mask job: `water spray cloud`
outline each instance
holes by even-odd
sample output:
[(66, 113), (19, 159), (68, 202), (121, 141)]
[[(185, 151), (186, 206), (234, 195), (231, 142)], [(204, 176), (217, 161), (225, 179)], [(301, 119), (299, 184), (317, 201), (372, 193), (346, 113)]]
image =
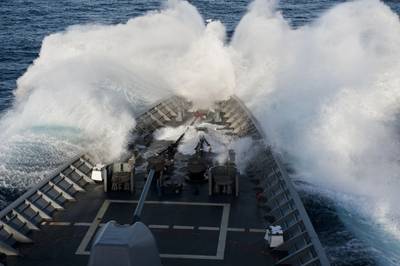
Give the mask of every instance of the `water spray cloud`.
[(273, 11), (273, 2), (254, 3), (237, 28), (230, 47), (235, 50), (236, 66), (237, 93), (244, 98), (261, 122), (272, 144), (289, 158), (299, 174), (309, 182), (337, 192), (360, 196), (368, 203), (368, 208), (361, 207), (365, 214), (387, 227), (396, 237), (400, 238), (400, 225), (396, 217), (400, 217), (398, 189), (400, 185), (399, 171), (400, 145), (398, 133), (398, 119), (400, 92), (400, 25), (398, 16), (379, 0), (345, 2), (331, 9), (311, 24), (295, 29), (291, 28), (279, 12)]

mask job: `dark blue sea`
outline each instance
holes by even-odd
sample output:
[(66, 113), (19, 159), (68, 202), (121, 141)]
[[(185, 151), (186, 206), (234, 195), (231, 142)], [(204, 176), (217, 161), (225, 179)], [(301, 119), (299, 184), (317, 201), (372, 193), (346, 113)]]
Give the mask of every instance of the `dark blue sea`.
[[(131, 19), (162, 8), (165, 3), (161, 1), (145, 0), (128, 1), (100, 0), (59, 0), (55, 1), (33, 0), (0, 0), (0, 119), (9, 119), (9, 112), (14, 109), (18, 112), (15, 91), (17, 87), (17, 79), (23, 75), (40, 53), (43, 39), (50, 34), (65, 31), (68, 27), (76, 25), (112, 25), (124, 23)], [(298, 185), (307, 210), (333, 265), (400, 265), (400, 250), (392, 250), (386, 253), (379, 249), (367, 235), (371, 225), (360, 218), (348, 208), (339, 208), (335, 202), (335, 197), (327, 196), (316, 188), (310, 188), (299, 180)], [(1, 207), (5, 206), (23, 192), (29, 185), (33, 184), (50, 169), (54, 168), (60, 160), (65, 159), (79, 149), (79, 141), (60, 141), (65, 134), (67, 139), (80, 133), (66, 127), (65, 132), (58, 124), (51, 128), (35, 127), (28, 132), (29, 138), (22, 140), (20, 136), (7, 134), (13, 125), (8, 122), (0, 126), (5, 135), (0, 135), (0, 169), (0, 193)], [(294, 29), (308, 26), (330, 9), (347, 1), (335, 0), (281, 0), (278, 5), (278, 9), (289, 24)], [(198, 9), (204, 19), (220, 20), (226, 28), (227, 42), (231, 39), (239, 22), (247, 10), (250, 1), (194, 0), (189, 2)], [(395, 13), (400, 14), (400, 0), (388, 0), (383, 2)], [(52, 99), (38, 94), (37, 105), (48, 105)], [(28, 112), (35, 112), (35, 106), (30, 106)], [(29, 80), (24, 80), (24, 86), (29, 87)], [(37, 180), (32, 172), (39, 173)], [(47, 131), (57, 132), (50, 136)], [(30, 116), (26, 115), (24, 119), (29, 120)], [(28, 123), (24, 120), (15, 123)], [(382, 260), (382, 255), (388, 257)], [(63, 78), (59, 82), (65, 82)]]

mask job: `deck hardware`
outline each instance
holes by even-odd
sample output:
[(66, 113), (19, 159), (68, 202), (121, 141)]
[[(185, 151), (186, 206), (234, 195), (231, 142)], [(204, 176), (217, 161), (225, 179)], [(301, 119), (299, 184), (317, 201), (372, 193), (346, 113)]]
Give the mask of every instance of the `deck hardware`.
[(301, 253), (305, 252), (308, 249), (314, 245), (311, 243), (302, 248), (292, 253), (291, 253), (287, 256), (283, 258), (274, 264), (277, 264), (275, 265), (285, 264), (290, 261), (290, 259), (294, 258)]
[(88, 176), (79, 169), (76, 167), (72, 165), (70, 165), (70, 168), (74, 171), (80, 176), (88, 183), (94, 184), (95, 182)]
[(294, 200), (290, 199), (289, 199), (285, 201), (279, 205), (270, 210), (268, 213), (273, 213), (278, 210), (283, 209), (281, 208), (292, 202)]
[(289, 225), (288, 224), (286, 228), (284, 228), (284, 230), (285, 232), (290, 231), (297, 226), (300, 226), (300, 228), (304, 228), (303, 220), (300, 219), (298, 220), (294, 223)]
[(296, 209), (291, 209), (291, 211), (290, 211), (277, 219), (274, 223), (275, 224), (279, 224), (283, 221), (289, 217), (293, 215), (297, 212), (299, 211)]
[(162, 127), (165, 126), (162, 122), (151, 113), (150, 112), (148, 113), (151, 119), (155, 121), (158, 125)]
[(10, 234), (11, 234), (14, 239), (19, 242), (24, 243), (31, 243), (33, 242), (32, 239), (26, 236), (22, 233), (16, 229), (6, 223), (2, 221), (0, 221), (0, 226), (2, 226), (5, 231)]
[(268, 198), (266, 204), (270, 204), (272, 201), (278, 199), (276, 198), (280, 198), (278, 197), (283, 195), (287, 196), (285, 197), (288, 198), (287, 195), (287, 190), (285, 189), (283, 189), (279, 191), (274, 195), (270, 198)]
[(301, 231), (301, 232), (290, 238), (291, 239), (286, 240), (280, 245), (275, 248), (277, 250), (283, 250), (285, 249), (293, 242), (304, 236), (304, 235), (308, 233), (305, 231)]
[(73, 186), (73, 188), (77, 191), (85, 191), (85, 189), (83, 188), (74, 181), (67, 176), (61, 173), (60, 172), (60, 176), (67, 182)]
[(21, 213), (20, 213), (14, 209), (12, 211), (21, 222), (25, 223), (26, 226), (31, 230), (40, 230), (34, 223), (27, 218)]
[(166, 114), (162, 112), (159, 108), (155, 107), (154, 109), (158, 112), (159, 115), (164, 118), (165, 121), (171, 121), (171, 120)]
[[(277, 181), (279, 182), (275, 182), (271, 187), (265, 187), (263, 191), (263, 194), (270, 198), (274, 196), (281, 191), (284, 190), (284, 185), (281, 181)], [(273, 190), (275, 189), (279, 189), (280, 190)], [(274, 192), (277, 192), (275, 194), (274, 193)]]
[(38, 213), (41, 218), (42, 216), (42, 219), (47, 220), (51, 220), (52, 218), (52, 217), (48, 215), (48, 214), (38, 207), (32, 202), (26, 199), (25, 202), (34, 212)]
[(172, 117), (176, 117), (177, 116), (177, 112), (176, 114), (167, 104), (162, 103), (162, 106), (167, 110), (169, 114), (171, 114)]
[(57, 184), (52, 182), (53, 181), (49, 181), (49, 186), (57, 192), (61, 194), (66, 200), (71, 201), (75, 201), (75, 198), (69, 193), (67, 191)]
[(37, 193), (39, 195), (43, 198), (42, 199), (49, 203), (50, 203), (50, 205), (54, 208), (58, 210), (63, 210), (64, 208), (57, 202), (53, 199), (48, 196), (44, 193), (42, 191), (38, 190)]
[(94, 166), (95, 165), (92, 165), (89, 161), (82, 157), (80, 157), (79, 160), (85, 164), (88, 168), (92, 169)]
[(18, 256), (19, 254), (19, 252), (15, 249), (9, 245), (5, 243), (2, 241), (0, 241), (0, 252), (8, 256)]

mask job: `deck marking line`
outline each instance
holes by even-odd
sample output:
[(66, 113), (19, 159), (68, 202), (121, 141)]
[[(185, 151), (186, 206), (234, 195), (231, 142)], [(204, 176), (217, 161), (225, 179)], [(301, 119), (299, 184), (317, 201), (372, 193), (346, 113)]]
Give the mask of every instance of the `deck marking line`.
[(89, 226), (92, 224), (88, 222), (76, 222), (75, 221), (74, 226)]
[(100, 224), (100, 223), (110, 204), (109, 200), (105, 200), (99, 210), (97, 214), (86, 233), (79, 246), (75, 254), (78, 255), (88, 255), (89, 253), (86, 249), (91, 239), (95, 233), (97, 228)]
[(182, 230), (193, 230), (194, 228), (194, 226), (187, 226), (175, 225), (174, 224), (173, 229)]
[[(198, 202), (185, 202), (165, 201), (145, 201), (146, 204), (156, 204), (175, 205), (180, 205), (199, 206), (212, 206), (223, 207), (227, 204), (223, 203), (218, 203)], [(133, 200), (109, 200), (110, 203), (136, 203), (139, 201)]]
[(149, 225), (148, 227), (152, 229), (169, 229), (169, 225)]
[(227, 236), (227, 232), (229, 221), (230, 208), (230, 204), (224, 204), (222, 216), (221, 221), (220, 232), (218, 241), (217, 252), (216, 257), (221, 260), (225, 259), (224, 258), (226, 243)]
[(250, 227), (249, 232), (254, 233), (266, 233), (266, 229), (255, 229), (251, 228)]
[(213, 227), (203, 226), (199, 226), (198, 228), (199, 230), (212, 231), (218, 231), (221, 229), (218, 227)]
[(69, 222), (49, 222), (46, 224), (51, 225), (64, 226), (68, 226), (72, 224)]
[(216, 256), (208, 255), (199, 255), (181, 254), (160, 254), (160, 257), (163, 258), (180, 259), (190, 259), (207, 260), (218, 260), (220, 259)]
[(245, 232), (245, 228), (228, 228), (227, 230), (231, 232)]
[[(180, 254), (160, 254), (161, 259), (162, 258), (189, 259), (210, 260), (223, 260), (225, 251), (229, 219), (230, 208), (230, 204), (226, 203), (214, 203), (192, 202), (183, 202), (161, 201), (147, 201), (144, 203), (151, 204), (179, 205), (200, 206), (212, 206), (223, 207), (223, 211), (221, 221), (221, 226), (214, 228), (220, 230), (217, 249), (217, 253), (215, 256), (211, 255), (202, 255)], [(78, 249), (75, 254), (78, 255), (90, 255), (90, 251), (87, 251), (86, 249), (98, 226), (102, 226), (104, 224), (100, 222), (106, 211), (111, 203), (137, 203), (137, 201), (127, 200), (105, 200), (102, 205), (97, 214), (94, 220), (90, 225), (90, 227), (87, 232)], [(179, 226), (177, 227), (188, 229), (194, 229), (194, 226)], [(201, 227), (204, 228), (213, 228), (211, 227)]]

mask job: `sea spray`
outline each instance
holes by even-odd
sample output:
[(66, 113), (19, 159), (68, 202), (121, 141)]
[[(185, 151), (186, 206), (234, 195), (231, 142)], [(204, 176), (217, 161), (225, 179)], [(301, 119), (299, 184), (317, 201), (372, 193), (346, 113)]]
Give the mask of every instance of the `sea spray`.
[(65, 32), (55, 33), (45, 38), (39, 56), (18, 81), (18, 87), (15, 92), (17, 103), (2, 121), (3, 128), (11, 134), (19, 133), (33, 126), (55, 125), (79, 129), (86, 140), (82, 144), (85, 150), (90, 150), (99, 155), (101, 160), (109, 161), (117, 158), (124, 152), (129, 130), (135, 126), (134, 117), (145, 105), (172, 94), (180, 94), (188, 97), (199, 106), (205, 106), (211, 96), (214, 99), (228, 97), (232, 92), (234, 86), (233, 69), (227, 50), (224, 46), (225, 28), (219, 21), (211, 22), (206, 26), (197, 9), (186, 2), (170, 1), (165, 9), (132, 19), (125, 24), (113, 25), (89, 25), (69, 27)]
[[(344, 207), (353, 209), (373, 222), (369, 225), (383, 227), (393, 237), (400, 239), (400, 214), (398, 189), (400, 185), (400, 147), (398, 131), (398, 114), (400, 94), (400, 25), (398, 16), (380, 1), (369, 0), (351, 2), (337, 5), (311, 24), (293, 30), (283, 18), (272, 1), (256, 1), (237, 27), (230, 46), (234, 49), (237, 65), (237, 93), (245, 100), (261, 123), (275, 149), (283, 153), (302, 178), (318, 187), (332, 190), (335, 201), (341, 203), (340, 197), (347, 194), (355, 197), (346, 197), (349, 201)], [(390, 245), (372, 243), (383, 254), (391, 249)]]
[(235, 151), (235, 162), (239, 172), (244, 174), (247, 163), (251, 159), (254, 154), (254, 143), (251, 137), (244, 137), (240, 138), (224, 134), (226, 133), (222, 126), (204, 122), (190, 126), (166, 127), (159, 129), (154, 132), (154, 135), (157, 140), (161, 140), (174, 141), (184, 133), (185, 134), (178, 148), (179, 152), (186, 155), (192, 155), (196, 152), (195, 148), (203, 136), (211, 146), (211, 151), (213, 154), (213, 160), (215, 164), (225, 164), (229, 159), (229, 151), (231, 150)]

